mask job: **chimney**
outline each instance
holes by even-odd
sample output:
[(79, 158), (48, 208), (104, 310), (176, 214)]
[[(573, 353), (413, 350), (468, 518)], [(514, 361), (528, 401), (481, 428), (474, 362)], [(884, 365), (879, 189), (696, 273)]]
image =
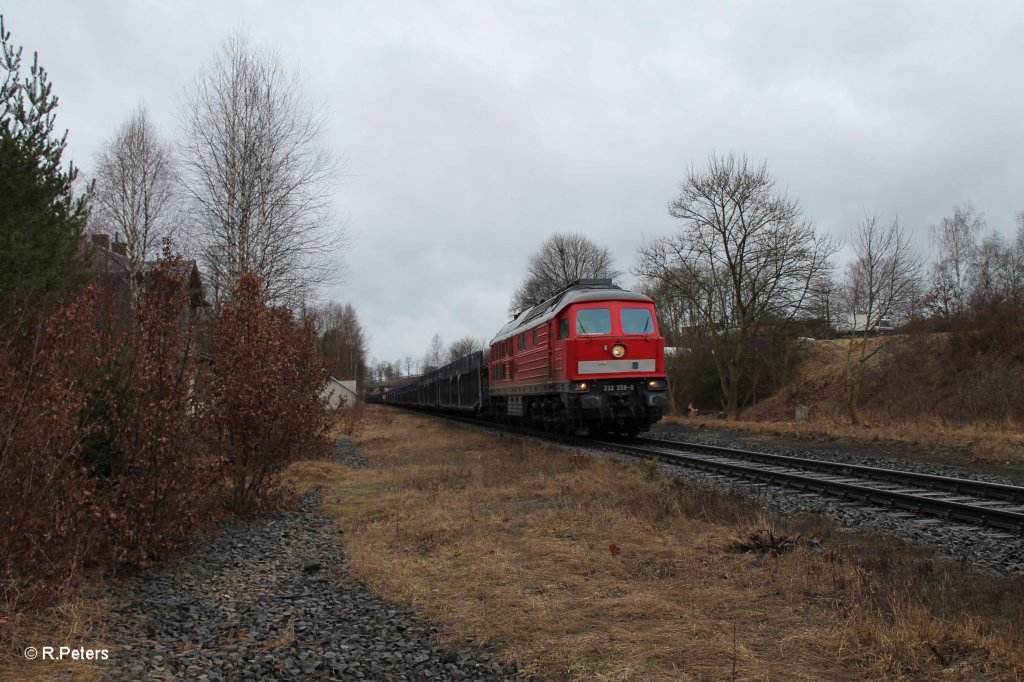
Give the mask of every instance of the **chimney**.
[(127, 257), (127, 244), (128, 243), (116, 240), (112, 243), (111, 250), (115, 253), (123, 257)]
[(108, 250), (110, 249), (110, 242), (109, 235), (105, 234), (92, 234), (92, 240), (94, 245), (103, 249)]

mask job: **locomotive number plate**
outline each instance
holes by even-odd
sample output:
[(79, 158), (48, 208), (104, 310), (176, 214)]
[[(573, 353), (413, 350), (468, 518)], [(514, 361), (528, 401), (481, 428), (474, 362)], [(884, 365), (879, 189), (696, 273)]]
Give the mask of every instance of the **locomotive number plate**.
[(627, 384), (603, 384), (603, 390), (607, 392), (630, 392), (633, 388)]

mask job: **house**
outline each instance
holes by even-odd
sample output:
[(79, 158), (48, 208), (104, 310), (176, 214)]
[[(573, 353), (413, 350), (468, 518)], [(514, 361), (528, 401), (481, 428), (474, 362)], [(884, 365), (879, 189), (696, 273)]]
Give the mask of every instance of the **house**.
[[(115, 238), (112, 244), (108, 234), (92, 234), (88, 245), (83, 244), (83, 249), (96, 273), (99, 289), (99, 300), (101, 307), (112, 312), (117, 327), (126, 327), (132, 309), (131, 300), (132, 293), (128, 275), (129, 265), (127, 254), (127, 244)], [(209, 307), (201, 274), (195, 259), (181, 262), (181, 273), (186, 279), (189, 298), (189, 307), (183, 314), (181, 321), (182, 326), (192, 323), (203, 309)], [(156, 267), (158, 261), (146, 261), (136, 275), (137, 283), (141, 285), (149, 271)]]
[(329, 377), (328, 382), (321, 394), (327, 401), (329, 407), (333, 409), (341, 408), (346, 409), (355, 405), (358, 401), (358, 392), (356, 380), (341, 381), (333, 377)]

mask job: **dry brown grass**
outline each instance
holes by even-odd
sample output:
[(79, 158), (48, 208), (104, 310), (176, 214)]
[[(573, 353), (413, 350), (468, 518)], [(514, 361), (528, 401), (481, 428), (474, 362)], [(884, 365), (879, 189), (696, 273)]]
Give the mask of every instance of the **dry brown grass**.
[(108, 648), (111, 657), (117, 656), (112, 645), (103, 638), (103, 624), (108, 610), (104, 600), (96, 595), (100, 582), (77, 586), (74, 596), (70, 596), (62, 603), (51, 608), (29, 614), (16, 614), (0, 613), (0, 680), (23, 680), (29, 682), (58, 679), (62, 674), (64, 678), (87, 681), (100, 679), (108, 666), (105, 661), (76, 661), (68, 659), (58, 661), (26, 660), (23, 653), (30, 646), (40, 649), (44, 646), (96, 649)]
[[(499, 646), (503, 658), (519, 660), (528, 674), (551, 680), (972, 679), (987, 673), (995, 679), (1015, 679), (1024, 669), (1024, 588), (1021, 581), (994, 579), (978, 583), (959, 568), (894, 550), (890, 544), (807, 523), (783, 524), (744, 503), (666, 480), (651, 466), (622, 464), (532, 442), (463, 430), (421, 417), (371, 410), (357, 437), (373, 469), (353, 471), (322, 462), (292, 472), (295, 481), (327, 486), (324, 509), (334, 515), (356, 574), (385, 597), (408, 603), (428, 618), (444, 623), (453, 642), (471, 638)], [(801, 533), (806, 541), (753, 553), (738, 550), (761, 527), (791, 541)]]
[(865, 423), (856, 426), (840, 419), (820, 416), (801, 423), (794, 420), (774, 419), (769, 421), (749, 420), (720, 420), (701, 415), (665, 417), (661, 423), (683, 425), (695, 428), (724, 428), (740, 430), (755, 436), (780, 437), (870, 443), (886, 442), (921, 448), (940, 449), (945, 453), (962, 456), (964, 463), (981, 462), (1013, 468), (1024, 468), (1024, 429), (1015, 424), (999, 424), (977, 423), (969, 425), (952, 425), (936, 419), (922, 419), (915, 421), (894, 421), (872, 415), (869, 409), (861, 413)]
[(330, 434), (336, 438), (344, 438), (349, 437), (355, 433), (366, 412), (367, 406), (364, 402), (359, 402), (354, 405), (339, 411), (338, 418)]

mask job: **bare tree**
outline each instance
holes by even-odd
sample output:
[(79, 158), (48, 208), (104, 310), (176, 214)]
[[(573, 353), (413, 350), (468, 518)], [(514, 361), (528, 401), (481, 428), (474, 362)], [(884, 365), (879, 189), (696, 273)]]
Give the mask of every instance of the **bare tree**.
[(860, 421), (858, 408), (864, 369), (867, 361), (883, 347), (876, 343), (872, 349), (869, 340), (871, 332), (885, 319), (910, 316), (911, 311), (906, 308), (916, 297), (922, 266), (920, 254), (910, 245), (909, 237), (902, 229), (895, 217), (889, 224), (882, 225), (874, 213), (857, 222), (853, 232), (852, 245), (855, 256), (853, 262), (848, 265), (843, 293), (846, 308), (855, 321), (851, 330), (859, 334), (859, 341), (849, 343), (847, 357), (847, 405), (851, 420), (855, 425)]
[(338, 279), (335, 256), (344, 243), (346, 234), (330, 207), (332, 183), (339, 171), (338, 159), (321, 145), (326, 114), (304, 98), (300, 77), (285, 70), (276, 53), (252, 47), (244, 34), (237, 33), (228, 38), (207, 69), (200, 73), (189, 89), (182, 111), (184, 187), (194, 213), (195, 239), (208, 268), (215, 293), (226, 291), (243, 270), (257, 273), (271, 301), (295, 307), (310, 297), (315, 286)]
[(818, 333), (820, 338), (830, 338), (834, 329), (840, 326), (839, 313), (840, 306), (839, 295), (840, 285), (836, 277), (834, 270), (831, 263), (811, 282), (806, 309), (810, 317), (817, 321)]
[(432, 339), (429, 347), (422, 361), (422, 368), (424, 372), (441, 366), (444, 360), (444, 344), (440, 334), (435, 334)]
[(932, 268), (931, 288), (928, 296), (929, 308), (933, 314), (947, 318), (957, 317), (963, 314), (968, 291), (968, 276), (978, 248), (978, 240), (985, 227), (984, 217), (974, 209), (972, 204), (968, 203), (963, 207), (954, 207), (952, 216), (944, 217), (939, 224), (930, 227), (932, 238), (939, 251), (939, 258)]
[(486, 344), (479, 339), (467, 336), (452, 343), (448, 350), (446, 358), (446, 362), (450, 363), (477, 351), (483, 350)]
[(315, 309), (315, 319), (318, 338), (318, 347), (324, 360), (324, 364), (331, 375), (340, 379), (362, 381), (366, 365), (366, 337), (355, 310), (350, 304), (341, 305), (335, 302), (331, 302)]
[(144, 106), (140, 105), (122, 124), (115, 135), (98, 155), (95, 179), (95, 202), (90, 221), (94, 231), (110, 233), (124, 239), (128, 278), (133, 304), (139, 297), (139, 278), (146, 260), (155, 254), (162, 238), (172, 236), (180, 216), (177, 202), (175, 170), (170, 146), (160, 138)]
[(810, 221), (805, 219), (797, 202), (777, 192), (765, 162), (754, 167), (746, 157), (709, 157), (706, 169), (691, 168), (681, 185), (679, 196), (670, 203), (668, 213), (683, 223), (680, 232), (641, 245), (636, 274), (661, 284), (683, 302), (691, 326), (700, 327), (711, 345), (726, 409), (734, 416), (739, 410), (739, 387), (751, 342), (760, 335), (778, 329), (804, 309), (812, 284), (828, 267), (829, 260), (836, 248), (830, 239), (817, 233)]
[(578, 279), (589, 278), (618, 278), (622, 273), (614, 269), (613, 259), (608, 249), (600, 247), (584, 235), (575, 233), (567, 234), (557, 233), (542, 244), (537, 253), (531, 256), (526, 277), (513, 296), (508, 311), (513, 314), (529, 307), (559, 291)]
[(982, 241), (975, 251), (974, 259), (971, 265), (971, 290), (969, 300), (972, 308), (1024, 298), (1024, 228), (1021, 228), (1015, 241), (1009, 242), (999, 233), (994, 231)]

